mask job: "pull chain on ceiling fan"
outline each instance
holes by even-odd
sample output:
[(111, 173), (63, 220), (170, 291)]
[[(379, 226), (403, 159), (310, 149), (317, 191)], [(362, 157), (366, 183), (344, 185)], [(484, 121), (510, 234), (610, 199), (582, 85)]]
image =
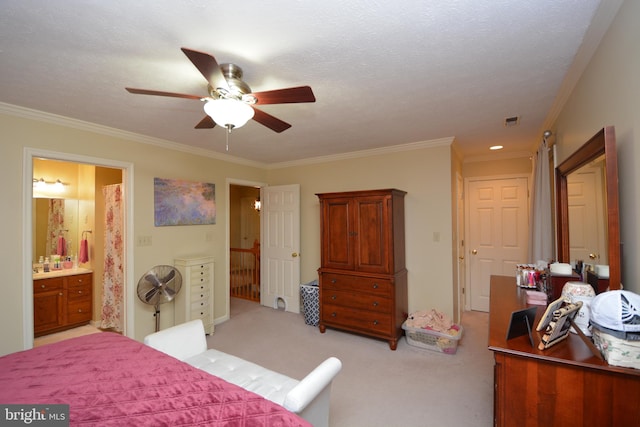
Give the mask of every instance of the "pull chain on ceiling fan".
[(195, 95), (131, 88), (125, 88), (129, 93), (137, 94), (172, 97), (199, 100), (204, 102), (204, 109), (207, 115), (195, 126), (196, 130), (212, 128), (217, 124), (227, 129), (227, 151), (228, 149), (228, 136), (231, 131), (244, 125), (247, 121), (252, 119), (278, 133), (288, 129), (291, 125), (255, 107), (257, 105), (316, 102), (312, 89), (308, 86), (303, 86), (259, 92), (252, 92), (248, 84), (242, 80), (243, 72), (241, 68), (234, 64), (218, 64), (215, 58), (209, 54), (185, 48), (180, 48), (183, 52), (200, 72), (208, 82), (208, 96), (203, 97)]

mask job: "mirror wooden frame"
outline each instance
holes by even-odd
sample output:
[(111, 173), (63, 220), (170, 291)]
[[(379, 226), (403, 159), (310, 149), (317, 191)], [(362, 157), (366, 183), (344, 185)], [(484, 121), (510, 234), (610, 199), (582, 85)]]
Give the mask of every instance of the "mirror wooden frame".
[(613, 126), (609, 126), (602, 129), (574, 153), (556, 167), (556, 192), (558, 261), (570, 263), (568, 195), (567, 175), (594, 160), (601, 155), (605, 154), (607, 223), (608, 241), (609, 290), (621, 289), (620, 235), (617, 155), (615, 140), (615, 131)]

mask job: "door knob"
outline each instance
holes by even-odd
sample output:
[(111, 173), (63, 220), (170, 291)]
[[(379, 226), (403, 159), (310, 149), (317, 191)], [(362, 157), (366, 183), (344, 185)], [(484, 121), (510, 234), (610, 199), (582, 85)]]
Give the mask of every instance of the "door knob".
[(298, 257), (299, 254), (294, 252), (294, 254), (293, 252), (291, 256), (294, 257), (292, 258)]
[(475, 255), (477, 254), (477, 250), (475, 248), (473, 251), (472, 249), (472, 254)]

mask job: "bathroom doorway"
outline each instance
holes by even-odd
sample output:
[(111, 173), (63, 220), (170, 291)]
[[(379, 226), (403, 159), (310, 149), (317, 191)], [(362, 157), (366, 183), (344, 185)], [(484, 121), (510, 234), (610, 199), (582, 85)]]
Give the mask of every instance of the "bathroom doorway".
[[(44, 258), (46, 250), (39, 243), (35, 225), (38, 215), (35, 210), (36, 199), (45, 197), (43, 192), (36, 188), (40, 179), (46, 183), (55, 183), (59, 180), (66, 188), (58, 195), (76, 199), (78, 208), (69, 217), (77, 222), (64, 226), (64, 234), (68, 233), (67, 247), (71, 257), (78, 256), (81, 240), (88, 240), (88, 261), (82, 266), (89, 268), (93, 273), (92, 324), (101, 325), (102, 289), (104, 265), (104, 203), (101, 188), (117, 182), (122, 188), (124, 207), (123, 212), (124, 248), (122, 252), (124, 269), (122, 283), (123, 326), (121, 331), (124, 335), (132, 336), (134, 332), (133, 311), (133, 300), (134, 296), (132, 270), (133, 238), (125, 231), (131, 229), (132, 219), (132, 164), (69, 154), (26, 149), (24, 167), (25, 202), (23, 209), (25, 224), (24, 234), (31, 243), (23, 255), (25, 270), (33, 271), (33, 264), (39, 261), (40, 253)], [(24, 334), (26, 348), (32, 348), (34, 340), (34, 330), (33, 283), (30, 275), (25, 275), (24, 286)], [(77, 188), (71, 188), (72, 182)]]

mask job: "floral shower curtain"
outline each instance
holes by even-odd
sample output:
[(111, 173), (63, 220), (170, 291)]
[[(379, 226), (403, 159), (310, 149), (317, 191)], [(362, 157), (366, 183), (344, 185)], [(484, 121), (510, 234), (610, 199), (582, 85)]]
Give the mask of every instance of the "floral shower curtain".
[(65, 206), (65, 199), (49, 199), (48, 219), (46, 245), (45, 256), (48, 257), (56, 253), (59, 234), (64, 228)]
[(106, 329), (112, 329), (119, 332), (123, 332), (124, 300), (124, 243), (123, 239), (124, 223), (122, 188), (122, 184), (103, 186), (103, 194), (105, 202), (105, 214), (104, 253), (104, 265), (101, 315), (102, 319), (101, 328)]

